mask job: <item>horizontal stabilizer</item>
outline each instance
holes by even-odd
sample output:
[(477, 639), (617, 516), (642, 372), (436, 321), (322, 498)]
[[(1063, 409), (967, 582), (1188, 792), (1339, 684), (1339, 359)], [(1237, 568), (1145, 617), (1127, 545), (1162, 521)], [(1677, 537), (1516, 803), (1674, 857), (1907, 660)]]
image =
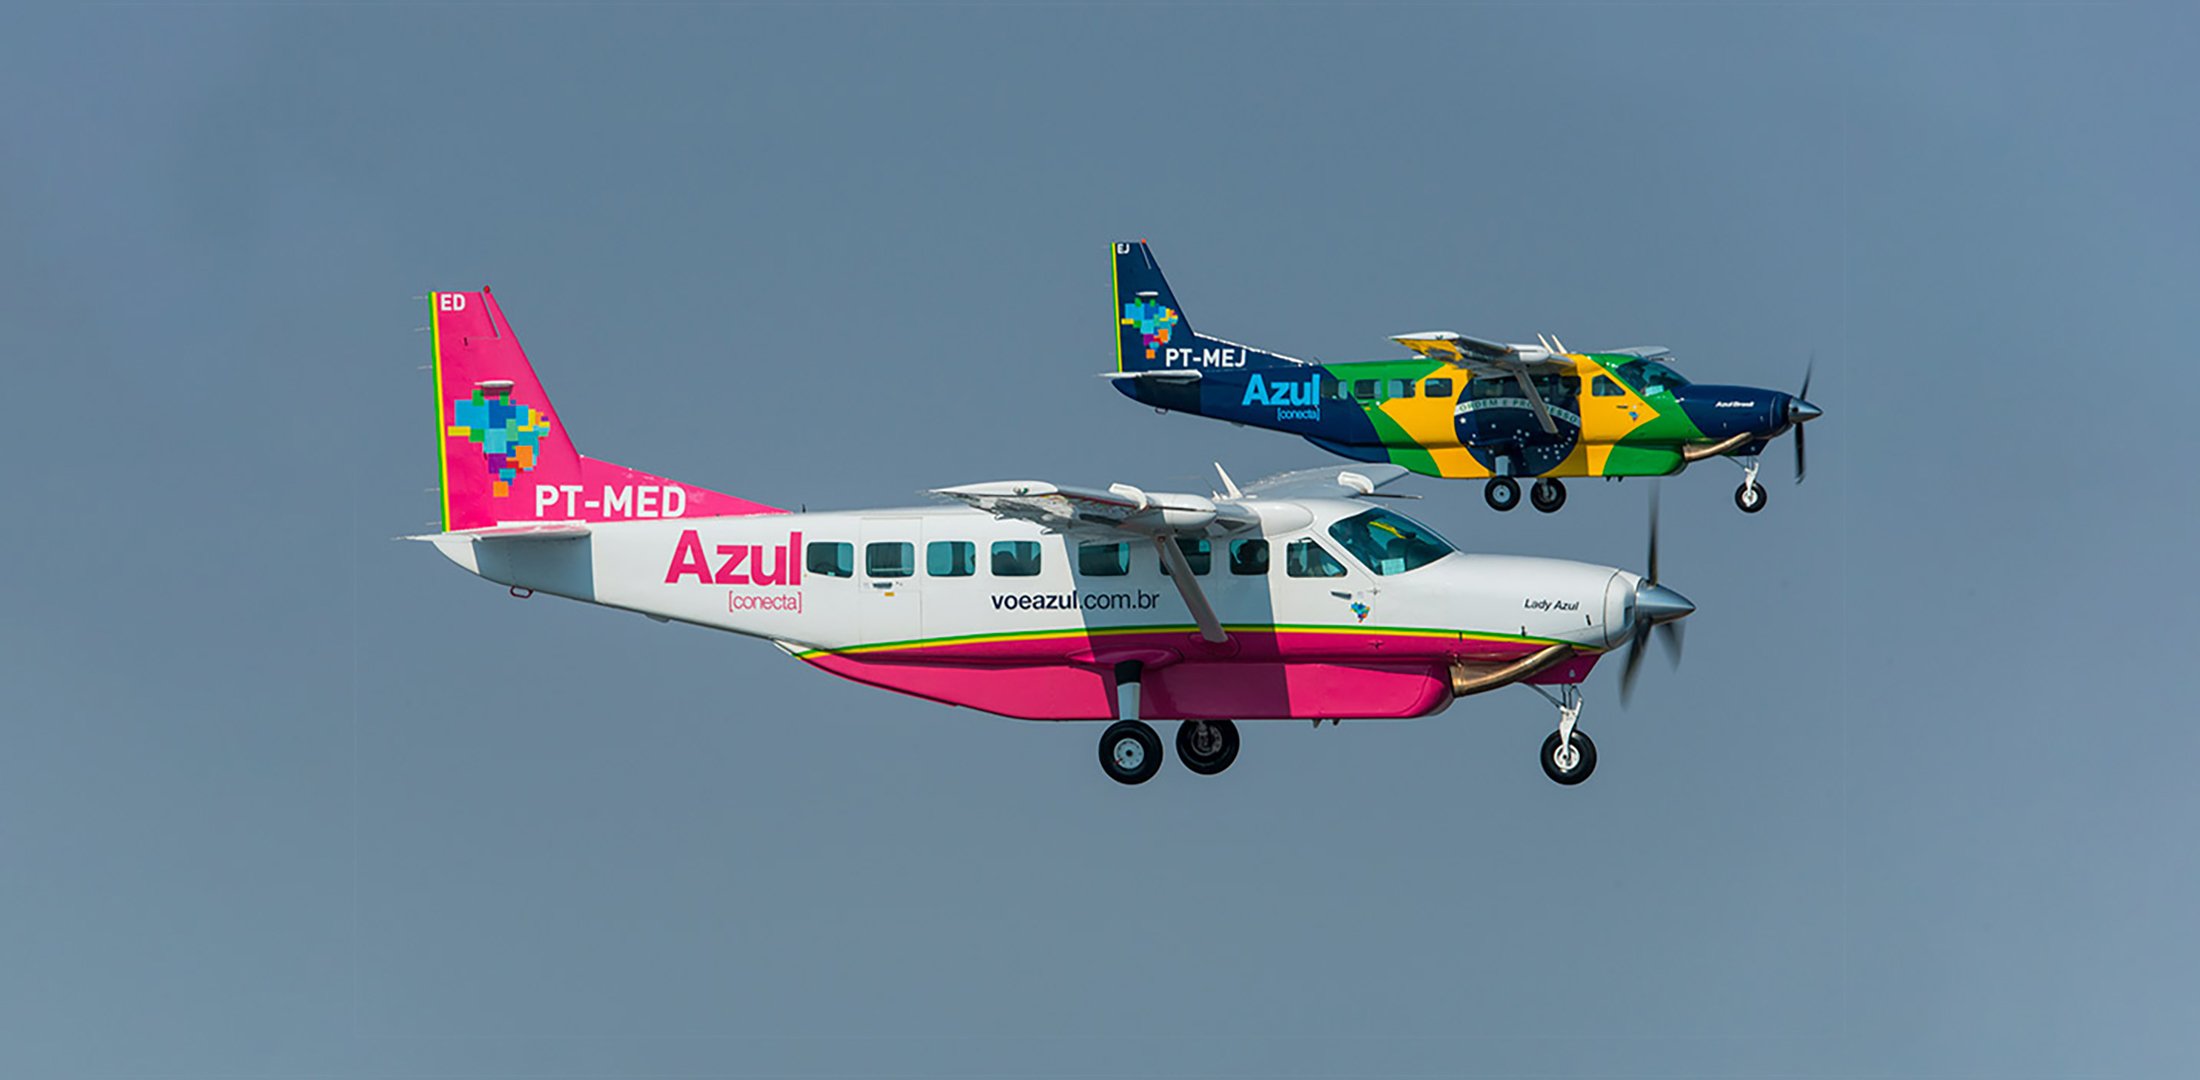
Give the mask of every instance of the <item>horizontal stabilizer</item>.
[(1174, 384), (1195, 384), (1201, 381), (1202, 373), (1196, 370), (1158, 370), (1111, 372), (1101, 373), (1101, 377), (1117, 381), (1129, 381)]
[(591, 531), (586, 524), (578, 522), (545, 522), (541, 523), (522, 523), (408, 536), (401, 539), (430, 542), (463, 539), (522, 540), (553, 540), (576, 539), (590, 535)]

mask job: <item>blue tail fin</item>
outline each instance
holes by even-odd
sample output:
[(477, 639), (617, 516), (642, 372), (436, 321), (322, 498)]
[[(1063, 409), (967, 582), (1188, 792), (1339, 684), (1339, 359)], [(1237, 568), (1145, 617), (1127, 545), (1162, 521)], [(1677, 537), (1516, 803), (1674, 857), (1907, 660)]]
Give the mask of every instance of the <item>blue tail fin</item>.
[(1258, 368), (1300, 364), (1299, 360), (1221, 339), (1198, 335), (1192, 328), (1144, 240), (1113, 244), (1115, 301), (1118, 338), (1118, 372)]

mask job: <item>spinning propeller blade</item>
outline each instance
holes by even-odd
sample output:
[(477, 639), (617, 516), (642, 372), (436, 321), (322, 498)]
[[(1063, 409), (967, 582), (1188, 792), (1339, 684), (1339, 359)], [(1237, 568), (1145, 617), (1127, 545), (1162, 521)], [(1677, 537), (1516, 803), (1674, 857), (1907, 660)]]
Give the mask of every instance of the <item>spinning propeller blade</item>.
[(1643, 643), (1647, 636), (1647, 624), (1643, 629), (1632, 637), (1625, 655), (1620, 680), (1620, 696), (1623, 707), (1630, 703), (1635, 680), (1638, 673), (1643, 654)]
[(1678, 669), (1683, 650), (1684, 638), (1684, 625), (1679, 622), (1658, 623), (1658, 632), (1666, 647), (1670, 664), (1674, 671)]
[(1805, 426), (1808, 421), (1822, 415), (1822, 410), (1807, 400), (1815, 364), (1814, 352), (1806, 365), (1806, 374), (1800, 388), (1790, 401), (1788, 408), (1788, 419), (1793, 428), (1795, 455), (1795, 482), (1799, 484), (1805, 479), (1806, 471)]
[(1623, 705), (1628, 704), (1653, 627), (1658, 629), (1669, 653), (1669, 660), (1677, 670), (1683, 638), (1678, 621), (1694, 611), (1694, 605), (1676, 592), (1659, 584), (1659, 489), (1653, 485), (1650, 506), (1650, 524), (1646, 556), (1646, 574), (1637, 585), (1632, 614), (1633, 624), (1620, 676), (1620, 695)]

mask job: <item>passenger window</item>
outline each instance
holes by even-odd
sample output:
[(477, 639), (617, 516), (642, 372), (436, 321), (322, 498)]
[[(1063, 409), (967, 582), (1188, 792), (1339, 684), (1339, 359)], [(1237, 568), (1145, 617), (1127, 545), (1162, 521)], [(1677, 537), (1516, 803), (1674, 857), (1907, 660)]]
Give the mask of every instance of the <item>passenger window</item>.
[(1210, 573), (1212, 560), (1212, 549), (1209, 540), (1180, 537), (1175, 541), (1195, 575), (1204, 576)]
[(1414, 381), (1406, 379), (1393, 379), (1389, 381), (1388, 398), (1410, 398), (1414, 396), (1416, 385)]
[(1269, 569), (1269, 543), (1264, 539), (1246, 539), (1234, 541), (1229, 545), (1229, 565), (1231, 574), (1241, 576), (1265, 576)]
[(1364, 401), (1373, 401), (1378, 399), (1377, 394), (1378, 380), (1368, 379), (1354, 381), (1353, 388), (1353, 394), (1355, 398)]
[(1424, 396), (1431, 398), (1451, 399), (1454, 393), (1452, 380), (1446, 376), (1426, 379), (1424, 386)]
[(1040, 572), (1040, 544), (1032, 541), (996, 541), (991, 546), (992, 572), (994, 576), (1007, 577), (1037, 576)]
[(853, 545), (849, 543), (833, 542), (812, 542), (807, 545), (805, 569), (810, 574), (831, 577), (850, 578), (854, 575)]
[(975, 544), (968, 541), (934, 541), (927, 544), (927, 574), (934, 577), (953, 577), (972, 576), (975, 571)]
[(1121, 576), (1127, 574), (1129, 569), (1129, 545), (1125, 543), (1108, 544), (1081, 544), (1078, 550), (1078, 568), (1080, 574), (1088, 576)]
[(1325, 399), (1339, 401), (1349, 400), (1348, 386), (1343, 380), (1333, 379), (1324, 379), (1321, 384), (1320, 396)]
[(1592, 385), (1592, 395), (1597, 397), (1624, 396), (1623, 390), (1608, 376), (1599, 375), (1594, 378)]
[(912, 576), (915, 571), (914, 544), (905, 542), (877, 542), (866, 545), (866, 574), (874, 578), (899, 578)]
[(1287, 574), (1292, 577), (1332, 578), (1345, 576), (1345, 569), (1340, 563), (1311, 539), (1303, 539), (1292, 542), (1287, 549), (1286, 562)]

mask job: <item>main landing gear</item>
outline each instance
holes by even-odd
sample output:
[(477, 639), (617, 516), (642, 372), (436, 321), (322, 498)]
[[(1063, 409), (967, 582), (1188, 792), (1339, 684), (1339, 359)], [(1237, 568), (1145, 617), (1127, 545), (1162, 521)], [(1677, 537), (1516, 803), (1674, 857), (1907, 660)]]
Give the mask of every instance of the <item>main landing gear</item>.
[(1240, 740), (1233, 722), (1226, 720), (1186, 720), (1179, 724), (1175, 741), (1178, 755), (1188, 769), (1200, 775), (1216, 775), (1229, 767), (1238, 754)]
[[(1142, 784), (1158, 773), (1163, 761), (1163, 746), (1153, 728), (1141, 720), (1125, 719), (1108, 726), (1099, 743), (1099, 760), (1108, 777), (1126, 785)], [(1201, 775), (1216, 775), (1228, 768), (1239, 754), (1240, 738), (1233, 722), (1226, 720), (1188, 720), (1181, 722), (1176, 735), (1176, 751), (1188, 770)]]
[[(1529, 492), (1530, 503), (1539, 511), (1553, 514), (1566, 503), (1567, 494), (1564, 484), (1557, 479), (1543, 478), (1534, 481)], [(1509, 511), (1519, 505), (1521, 494), (1519, 483), (1510, 477), (1492, 477), (1485, 486), (1485, 500), (1492, 509), (1501, 512)]]
[(1159, 771), (1163, 757), (1162, 743), (1151, 727), (1141, 721), (1128, 719), (1117, 721), (1107, 729), (1100, 740), (1099, 755), (1101, 765), (1110, 778), (1126, 785), (1138, 785), (1150, 779)]
[(1485, 500), (1492, 509), (1501, 512), (1509, 511), (1518, 505), (1521, 495), (1519, 484), (1509, 477), (1492, 477), (1487, 483), (1485, 489)]
[(1768, 493), (1757, 481), (1760, 463), (1754, 456), (1746, 460), (1744, 481), (1736, 490), (1734, 498), (1739, 509), (1745, 513), (1754, 514), (1762, 510), (1768, 501)]
[(1595, 746), (1586, 733), (1578, 730), (1576, 726), (1583, 702), (1579, 685), (1563, 685), (1559, 696), (1554, 696), (1541, 686), (1528, 684), (1558, 707), (1560, 715), (1559, 728), (1544, 740), (1540, 756), (1544, 772), (1554, 782), (1569, 786), (1581, 783), (1593, 773), (1597, 759)]
[[(1107, 727), (1099, 743), (1099, 763), (1110, 778), (1126, 785), (1142, 784), (1156, 775), (1163, 761), (1163, 746), (1153, 728), (1139, 719), (1142, 700), (1142, 668), (1137, 662), (1126, 662), (1115, 667), (1118, 716), (1124, 717)], [(1180, 723), (1175, 738), (1177, 753), (1189, 770), (1201, 775), (1215, 775), (1227, 769), (1239, 754), (1240, 740), (1233, 721), (1225, 720), (1187, 720)]]

